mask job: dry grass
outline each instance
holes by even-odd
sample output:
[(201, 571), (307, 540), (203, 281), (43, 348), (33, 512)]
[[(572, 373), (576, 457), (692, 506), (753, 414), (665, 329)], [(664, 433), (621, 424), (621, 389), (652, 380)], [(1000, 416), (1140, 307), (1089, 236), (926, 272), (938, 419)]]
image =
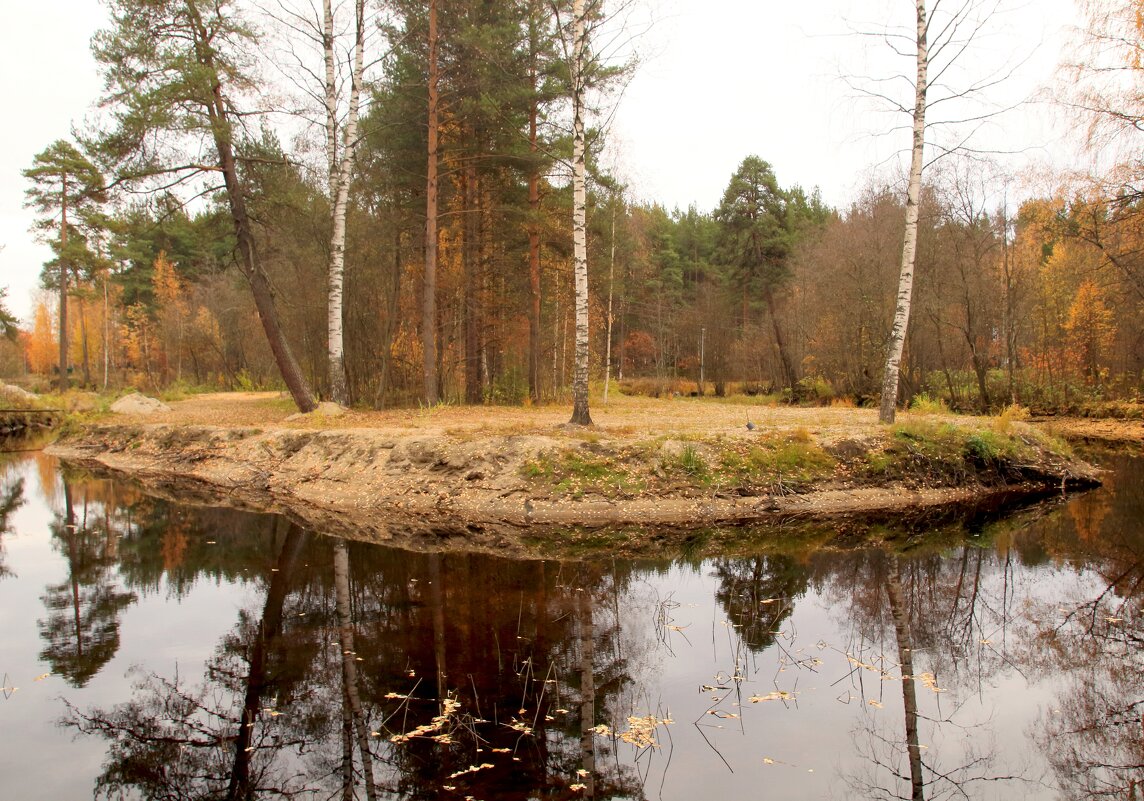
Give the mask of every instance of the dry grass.
[(755, 434), (799, 430), (801, 435), (827, 441), (850, 436), (876, 425), (877, 410), (846, 407), (793, 407), (751, 403), (727, 403), (715, 398), (688, 398), (658, 399), (639, 396), (612, 396), (606, 406), (596, 397), (590, 409), (595, 425), (585, 430), (566, 426), (571, 410), (566, 403), (528, 407), (439, 405), (435, 407), (376, 411), (352, 411), (340, 417), (286, 422), (295, 410), (288, 397), (272, 392), (205, 393), (171, 403), (172, 411), (135, 419), (111, 417), (122, 421), (197, 425), (326, 428), (372, 428), (447, 435), (457, 438), (537, 434), (582, 438), (608, 437), (642, 439), (661, 437), (735, 435), (751, 436), (746, 427), (748, 419), (756, 426)]

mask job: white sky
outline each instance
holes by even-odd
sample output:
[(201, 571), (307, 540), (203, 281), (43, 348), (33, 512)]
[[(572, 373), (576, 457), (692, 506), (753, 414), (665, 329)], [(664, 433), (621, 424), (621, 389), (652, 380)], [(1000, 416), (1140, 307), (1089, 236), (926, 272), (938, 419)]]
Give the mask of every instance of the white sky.
[[(882, 72), (889, 68), (885, 46), (866, 38), (844, 35), (850, 27), (912, 26), (913, 0), (642, 0), (657, 22), (637, 43), (644, 61), (622, 97), (612, 128), (615, 158), (637, 197), (684, 209), (693, 202), (702, 210), (712, 210), (738, 163), (752, 153), (772, 163), (780, 184), (820, 188), (827, 203), (844, 206), (879, 163), (884, 175), (892, 172), (895, 155), (909, 145), (906, 130), (874, 137), (893, 123), (890, 117), (873, 113), (838, 76)], [(98, 0), (44, 0), (9, 4), (0, 31), (0, 86), (8, 108), (0, 159), (0, 286), (9, 287), (8, 308), (29, 322), (41, 266), (50, 253), (27, 232), (33, 216), (23, 205), (26, 182), (19, 172), (30, 166), (34, 155), (81, 123), (101, 89), (89, 48), (90, 37), (107, 19)], [(1007, 61), (1026, 61), (993, 99), (1004, 105), (1026, 96), (1052, 79), (1068, 27), (1074, 23), (1074, 0), (1002, 0), (1007, 9), (966, 65), (984, 70)], [(1029, 107), (983, 129), (974, 143), (979, 147), (1024, 151), (1012, 161), (1016, 168), (1035, 160), (1061, 169), (1066, 149), (1047, 124), (1043, 107)]]

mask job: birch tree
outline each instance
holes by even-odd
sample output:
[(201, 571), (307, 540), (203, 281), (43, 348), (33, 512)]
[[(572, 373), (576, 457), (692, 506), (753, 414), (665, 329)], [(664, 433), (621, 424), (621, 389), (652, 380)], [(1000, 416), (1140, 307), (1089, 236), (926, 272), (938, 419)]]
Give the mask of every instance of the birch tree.
[[(298, 365), (279, 318), (275, 290), (260, 260), (255, 235), (255, 223), (248, 211), (243, 153), (243, 127), (254, 112), (240, 108), (240, 100), (252, 98), (257, 81), (251, 73), (251, 47), (256, 35), (229, 0), (109, 0), (110, 27), (95, 34), (92, 49), (103, 70), (107, 90), (101, 104), (111, 115), (110, 125), (91, 141), (104, 162), (115, 171), (115, 184), (147, 190), (186, 188), (200, 195), (218, 188), (223, 189), (233, 225), (239, 267), (250, 285), (259, 319), (280, 373), (297, 407), (304, 412), (316, 407), (313, 394)], [(222, 187), (212, 186), (211, 176), (222, 179)]]
[[(912, 58), (914, 77), (908, 82), (913, 90), (912, 104), (894, 97), (889, 88), (897, 79), (883, 77), (852, 81), (854, 87), (871, 98), (909, 116), (911, 141), (904, 228), (895, 311), (886, 349), (880, 401), (880, 422), (894, 422), (900, 371), (910, 314), (916, 260), (919, 205), (927, 145), (936, 153), (929, 163), (952, 153), (972, 152), (970, 141), (977, 130), (1009, 109), (991, 104), (990, 92), (1015, 74), (1021, 65), (1020, 54), (1005, 53), (1003, 64), (991, 63), (975, 46), (987, 30), (989, 21), (1001, 11), (1005, 0), (966, 0), (951, 6), (936, 0), (928, 14), (926, 0), (914, 0), (915, 24), (910, 32), (885, 28), (861, 33), (886, 43), (895, 56)], [(928, 137), (928, 132), (939, 125), (946, 134), (941, 141)], [(940, 119), (927, 119), (939, 104), (943, 111)], [(972, 66), (965, 62), (976, 59)]]
[(325, 61), (325, 72), (327, 156), (331, 203), (331, 239), (328, 272), (328, 374), (331, 400), (346, 406), (348, 399), (343, 340), (343, 295), (347, 201), (351, 182), (354, 156), (358, 142), (359, 109), (364, 69), (365, 31), (365, 1), (355, 1), (355, 35), (348, 115), (342, 132), (341, 153), (338, 152), (338, 87), (336, 79), (334, 37), (334, 16), (331, 0), (323, 0), (323, 46)]
[[(340, 12), (344, 6), (331, 0), (322, 0), (320, 10), (311, 3), (295, 6), (284, 0), (280, 0), (280, 12), (274, 14), (285, 29), (284, 60), (289, 66), (283, 73), (309, 100), (309, 106), (321, 106), (327, 187), (330, 206), (330, 236), (327, 267), (327, 379), (330, 399), (345, 406), (349, 401), (344, 352), (343, 309), (346, 236), (346, 217), (355, 156), (359, 140), (359, 125), (364, 77), (367, 66), (365, 58), (368, 22), (364, 0), (354, 0), (352, 7), (353, 22), (347, 27)], [(322, 68), (316, 70), (311, 62), (315, 52), (320, 53)], [(348, 37), (352, 42), (348, 48), (341, 45)], [(348, 97), (344, 89), (348, 79)]]
[(571, 72), (573, 137), (572, 160), (573, 200), (573, 238), (575, 317), (575, 362), (573, 384), (573, 411), (570, 423), (585, 426), (592, 424), (589, 409), (589, 342), (586, 210), (586, 168), (585, 115), (586, 79), (589, 54), (586, 0), (573, 0)]
[(918, 219), (925, 143), (925, 119), (927, 104), (929, 53), (927, 44), (928, 28), (925, 0), (915, 0), (916, 16), (916, 60), (915, 97), (913, 115), (911, 156), (907, 195), (902, 253), (894, 318), (888, 344), (881, 391), (879, 421), (886, 424), (893, 423), (895, 418), (901, 361), (910, 313), (917, 246)]

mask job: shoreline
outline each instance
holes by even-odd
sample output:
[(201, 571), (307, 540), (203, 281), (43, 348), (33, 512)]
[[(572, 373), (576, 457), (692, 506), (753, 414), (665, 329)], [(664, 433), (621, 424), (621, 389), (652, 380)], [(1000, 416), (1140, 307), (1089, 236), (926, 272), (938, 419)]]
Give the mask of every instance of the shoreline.
[[(453, 547), (509, 553), (536, 552), (536, 542), (578, 541), (594, 530), (642, 528), (652, 543), (680, 542), (697, 529), (799, 523), (918, 520), (973, 514), (1100, 483), (1098, 471), (1072, 455), (1055, 452), (1028, 424), (1018, 423), (1004, 436), (968, 428), (958, 419), (894, 432), (861, 424), (842, 435), (720, 433), (710, 437), (642, 438), (628, 431), (539, 429), (516, 433), (372, 427), (300, 427), (271, 422), (267, 428), (173, 423), (94, 424), (61, 439), (46, 450), (69, 464), (127, 476), (149, 491), (172, 498), (284, 514), (312, 529), (415, 549)], [(926, 432), (960, 438), (949, 447), (961, 448), (976, 435), (981, 441), (1016, 442), (1021, 451), (978, 458), (956, 450), (936, 454)]]

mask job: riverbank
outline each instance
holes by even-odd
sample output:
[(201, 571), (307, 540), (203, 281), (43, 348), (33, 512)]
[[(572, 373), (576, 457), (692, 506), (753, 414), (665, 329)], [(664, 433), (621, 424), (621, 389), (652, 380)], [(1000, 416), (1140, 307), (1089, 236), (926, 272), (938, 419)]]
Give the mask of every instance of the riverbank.
[(565, 426), (566, 408), (439, 407), (429, 410), (292, 416), (288, 404), (270, 393), (195, 396), (157, 414), (95, 419), (66, 435), (50, 450), (69, 463), (124, 473), (151, 489), (185, 498), (288, 514), (314, 529), (380, 541), (403, 539), (409, 547), (428, 547), (456, 537), (474, 547), (504, 548), (524, 534), (632, 525), (681, 531), (704, 527), (803, 520), (882, 519), (943, 513), (951, 508), (977, 508), (1099, 483), (1098, 472), (1072, 454), (1067, 444), (1020, 420), (906, 413), (894, 427), (878, 426), (873, 409), (773, 407), (695, 399), (618, 398), (593, 410), (598, 425), (587, 428)]

